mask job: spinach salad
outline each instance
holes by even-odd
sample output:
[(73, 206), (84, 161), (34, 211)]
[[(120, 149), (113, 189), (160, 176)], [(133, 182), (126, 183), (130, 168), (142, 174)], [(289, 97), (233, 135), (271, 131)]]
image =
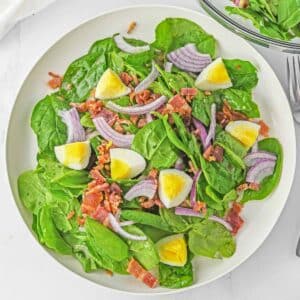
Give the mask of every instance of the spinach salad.
[(289, 41), (300, 36), (300, 0), (232, 0), (235, 6), (226, 6), (225, 10), (231, 14), (238, 15), (252, 22), (253, 25), (258, 29), (260, 33), (266, 36), (280, 40)]
[(155, 28), (155, 42), (149, 43), (118, 34), (95, 42), (88, 53), (71, 63), (63, 77), (52, 73), (49, 83), (56, 90), (37, 103), (32, 112), (31, 125), (38, 142), (37, 168), (20, 174), (18, 181), (19, 194), (23, 204), (32, 214), (32, 227), (40, 243), (51, 250), (63, 255), (72, 255), (79, 261), (86, 272), (106, 271), (112, 273), (132, 275), (152, 288), (158, 285), (170, 288), (181, 288), (194, 284), (193, 258), (199, 255), (213, 260), (231, 257), (236, 249), (235, 236), (244, 223), (241, 213), (245, 202), (265, 199), (276, 187), (280, 179), (283, 155), (281, 145), (276, 138), (268, 137), (269, 126), (260, 118), (259, 109), (251, 94), (258, 82), (257, 70), (250, 61), (217, 57), (216, 39), (190, 20), (168, 17)]

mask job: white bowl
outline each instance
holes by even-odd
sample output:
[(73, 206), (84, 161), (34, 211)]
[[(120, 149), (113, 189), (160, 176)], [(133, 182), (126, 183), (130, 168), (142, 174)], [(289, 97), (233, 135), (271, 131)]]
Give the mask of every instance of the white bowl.
[(27, 169), (35, 168), (37, 149), (36, 139), (30, 127), (29, 123), (31, 112), (37, 101), (45, 96), (48, 92), (46, 84), (48, 70), (63, 74), (70, 62), (84, 54), (95, 40), (110, 36), (117, 32), (123, 32), (131, 21), (135, 20), (138, 24), (133, 36), (152, 42), (154, 35), (154, 28), (162, 20), (167, 17), (183, 17), (194, 21), (200, 25), (208, 32), (214, 35), (219, 43), (219, 52), (221, 56), (228, 58), (238, 58), (250, 60), (256, 65), (259, 70), (260, 81), (254, 93), (255, 99), (259, 105), (264, 119), (271, 127), (271, 134), (278, 138), (284, 147), (284, 157), (282, 178), (278, 187), (268, 199), (247, 204), (244, 213), (245, 224), (237, 237), (237, 251), (231, 259), (217, 260), (202, 258), (194, 258), (195, 282), (191, 287), (175, 290), (169, 290), (161, 287), (150, 289), (131, 276), (114, 275), (113, 279), (103, 272), (89, 274), (84, 273), (78, 262), (71, 257), (58, 255), (46, 249), (54, 258), (68, 269), (104, 287), (131, 293), (150, 294), (174, 293), (200, 286), (212, 281), (229, 272), (238, 266), (256, 251), (271, 231), (279, 216), (287, 199), (292, 183), (295, 167), (296, 150), (294, 125), (287, 99), (281, 86), (274, 72), (260, 54), (245, 41), (227, 30), (210, 18), (197, 12), (177, 7), (163, 6), (136, 6), (116, 10), (103, 14), (82, 24), (64, 36), (47, 51), (33, 68), (22, 85), (18, 95), (11, 115), (7, 138), (7, 167), (11, 188), (18, 208), (24, 221), (32, 234), (31, 223), (31, 215), (23, 206), (20, 201), (17, 190), (17, 179), (20, 173)]

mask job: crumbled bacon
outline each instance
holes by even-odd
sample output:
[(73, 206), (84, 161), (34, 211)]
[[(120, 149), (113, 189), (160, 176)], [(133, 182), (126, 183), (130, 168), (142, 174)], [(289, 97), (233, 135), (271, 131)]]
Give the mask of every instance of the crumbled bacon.
[(180, 93), (180, 95), (185, 97), (185, 99), (189, 102), (197, 95), (198, 91), (196, 88), (181, 88)]
[(137, 122), (139, 118), (138, 116), (130, 116), (130, 121), (135, 125)]
[(233, 202), (232, 206), (228, 213), (226, 217), (226, 221), (232, 226), (232, 234), (237, 234), (237, 233), (242, 226), (244, 222), (244, 221), (240, 216), (241, 211), (243, 206), (239, 203), (235, 202)]
[(221, 162), (223, 159), (224, 150), (221, 146), (217, 145), (215, 146), (211, 145), (204, 151), (203, 156), (206, 160), (211, 161)]
[(106, 163), (107, 165), (110, 161), (110, 156), (109, 151), (112, 146), (112, 143), (110, 142), (103, 141), (98, 147), (97, 149), (99, 154), (98, 157), (98, 168), (101, 170), (105, 169)]
[(90, 99), (85, 102), (81, 103), (70, 103), (71, 106), (76, 108), (79, 112), (90, 112), (92, 118), (97, 116), (100, 113), (104, 106), (103, 102), (99, 100)]
[(137, 104), (142, 105), (146, 104), (150, 101), (149, 100), (151, 101), (151, 97), (150, 99), (151, 94), (150, 90), (144, 90), (138, 93), (136, 93), (135, 98)]
[(105, 208), (100, 205), (98, 205), (96, 209), (92, 214), (91, 216), (96, 220), (97, 220), (104, 225), (107, 226), (109, 225), (109, 219), (108, 217), (109, 213)]
[(191, 108), (187, 102), (183, 97), (178, 94), (171, 98), (170, 100), (167, 104), (166, 107), (167, 113), (178, 113), (183, 117), (189, 117), (191, 114)]
[(145, 118), (141, 118), (141, 120), (140, 118), (137, 124), (137, 127), (140, 128), (144, 127), (147, 123), (147, 120)]
[(128, 86), (131, 82), (132, 80), (133, 82), (133, 77), (129, 74), (127, 72), (123, 72), (120, 74), (120, 78), (125, 85)]
[(56, 89), (61, 87), (62, 83), (63, 77), (59, 75), (52, 72), (48, 72), (48, 74), (51, 78), (48, 82), (49, 87), (53, 89)]
[(204, 215), (206, 214), (207, 210), (206, 203), (202, 201), (196, 201), (195, 206), (194, 204), (193, 209), (194, 211), (202, 213)]
[(257, 183), (244, 183), (242, 184), (237, 187), (237, 191), (240, 192), (248, 190), (252, 190), (257, 191), (260, 189), (260, 185)]
[(259, 132), (262, 136), (267, 137), (269, 136), (269, 126), (262, 120), (261, 119), (258, 123), (260, 126), (260, 130)]
[(129, 34), (134, 30), (137, 24), (134, 20), (133, 22), (130, 23), (128, 27), (127, 32)]
[(72, 219), (75, 214), (75, 211), (73, 210), (69, 212), (67, 216), (68, 221), (69, 220)]
[(115, 113), (105, 108), (102, 108), (98, 114), (96, 114), (98, 115), (96, 116), (103, 117), (106, 122), (111, 126), (113, 126), (113, 124), (117, 121), (118, 117), (119, 116)]
[(220, 125), (224, 127), (231, 121), (242, 120), (248, 120), (248, 117), (245, 115), (239, 112), (233, 111), (229, 104), (225, 99), (224, 101), (222, 111), (223, 112), (217, 112), (217, 120)]
[(153, 288), (158, 284), (158, 280), (148, 271), (143, 268), (134, 258), (132, 258), (129, 263), (127, 269), (128, 272), (136, 278), (140, 280), (144, 283), (151, 288)]

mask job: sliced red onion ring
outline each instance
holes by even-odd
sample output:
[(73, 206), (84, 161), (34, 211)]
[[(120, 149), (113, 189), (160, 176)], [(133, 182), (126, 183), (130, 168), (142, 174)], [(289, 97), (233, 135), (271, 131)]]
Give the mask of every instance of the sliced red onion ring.
[(233, 229), (232, 227), (228, 222), (221, 218), (216, 216), (210, 216), (208, 219), (212, 221), (218, 222), (219, 223), (223, 225), (227, 230), (232, 231)]
[(168, 59), (177, 67), (183, 70), (191, 72), (198, 73), (202, 71), (205, 67), (211, 63), (211, 59), (210, 55), (206, 54), (202, 54), (198, 52), (196, 47), (195, 44), (188, 44), (183, 47), (177, 49), (171, 52), (167, 55)]
[(175, 163), (175, 169), (180, 170), (184, 170), (184, 166), (185, 168), (184, 163), (184, 162), (182, 158), (180, 156)]
[(123, 229), (115, 218), (110, 212), (108, 215), (108, 218), (111, 226), (114, 231), (123, 237), (127, 239), (134, 240), (138, 240), (143, 241), (141, 240), (145, 240), (148, 238), (145, 236), (140, 236), (134, 235), (129, 233)]
[(215, 139), (216, 121), (216, 105), (214, 102), (211, 106), (211, 116), (210, 125), (206, 140), (204, 148), (206, 149), (210, 144), (210, 142), (214, 140)]
[(200, 169), (199, 171), (197, 171), (193, 178), (193, 182), (190, 195), (190, 203), (192, 207), (194, 207), (196, 203), (196, 196), (197, 186), (197, 182), (198, 182), (202, 172), (201, 171)]
[(134, 198), (143, 196), (148, 198), (151, 199), (154, 197), (157, 189), (157, 186), (153, 180), (149, 179), (144, 179), (146, 180), (141, 181), (135, 185), (125, 194), (124, 198), (129, 201), (133, 200)]
[(205, 126), (198, 120), (194, 118), (193, 119), (193, 123), (196, 128), (197, 131), (198, 129), (200, 139), (202, 144), (204, 148), (205, 151), (206, 149), (210, 144), (210, 142), (207, 146), (206, 142), (207, 136), (207, 132)]
[(83, 127), (80, 122), (80, 118), (78, 112), (76, 108), (72, 108), (69, 110), (63, 110), (59, 112), (59, 116), (63, 119), (62, 120), (66, 125), (68, 134), (67, 143), (81, 142), (86, 140), (86, 136), (85, 131)]
[(87, 133), (86, 134), (86, 139), (89, 140), (97, 136), (99, 136), (99, 132), (95, 130)]
[(244, 157), (244, 161), (246, 165), (250, 167), (253, 166), (259, 162), (263, 161), (264, 160), (271, 160), (276, 161), (277, 157), (276, 155), (269, 152), (263, 151), (256, 151), (258, 152), (253, 152)]
[(246, 177), (246, 181), (250, 183), (255, 183), (259, 184), (264, 178), (273, 174), (276, 163), (276, 161), (272, 160), (264, 160), (259, 162), (250, 168), (248, 172)]
[(135, 93), (138, 93), (146, 89), (150, 86), (152, 82), (154, 82), (159, 75), (159, 73), (155, 65), (155, 63), (152, 63), (152, 69), (148, 76), (135, 87)]
[(124, 221), (119, 223), (121, 227), (129, 226), (132, 225), (133, 225), (137, 222), (131, 221)]
[(119, 35), (114, 36), (114, 40), (118, 48), (123, 51), (127, 53), (131, 53), (134, 54), (143, 52), (151, 50), (149, 45), (141, 46), (133, 46), (127, 42), (126, 42), (124, 38), (121, 34), (117, 34)]
[(165, 73), (166, 72), (171, 73), (172, 68), (173, 64), (173, 63), (167, 61), (164, 66)]
[(102, 137), (108, 141), (112, 141), (115, 146), (126, 148), (130, 148), (134, 138), (134, 135), (124, 135), (119, 133), (111, 128), (108, 124), (103, 117), (97, 117), (93, 119), (93, 120), (95, 127)]
[(203, 217), (200, 213), (193, 210), (194, 209), (180, 207), (176, 207), (175, 210), (175, 214), (178, 215), (186, 216), (197, 217), (203, 218)]
[(149, 103), (144, 105), (138, 105), (126, 107), (123, 107), (114, 103), (115, 102), (109, 101), (105, 106), (113, 111), (130, 115), (137, 115), (146, 114), (151, 112), (154, 111), (160, 107), (167, 101), (167, 97), (166, 96), (162, 96), (152, 102)]
[(146, 122), (149, 123), (153, 121), (153, 117), (152, 117), (151, 113), (147, 113), (146, 116)]
[(258, 141), (256, 141), (253, 145), (251, 149), (251, 151), (252, 153), (257, 152), (258, 152)]

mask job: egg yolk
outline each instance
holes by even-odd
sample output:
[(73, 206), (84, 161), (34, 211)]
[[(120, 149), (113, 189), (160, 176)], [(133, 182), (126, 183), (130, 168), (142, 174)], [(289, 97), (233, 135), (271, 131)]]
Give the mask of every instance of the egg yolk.
[(230, 132), (232, 136), (233, 136), (243, 143), (245, 146), (250, 147), (254, 144), (258, 136), (258, 131), (254, 129), (242, 127), (236, 127)]
[(175, 263), (179, 265), (185, 265), (187, 258), (187, 253), (186, 244), (184, 239), (177, 239), (170, 241), (160, 246), (159, 252), (160, 258), (161, 261), (167, 263)]
[(125, 162), (121, 160), (117, 159), (112, 159), (111, 162), (111, 175), (112, 179), (125, 179), (130, 177), (130, 166)]
[(225, 65), (222, 63), (218, 63), (220, 64), (217, 64), (208, 72), (207, 79), (209, 82), (219, 84), (230, 82), (230, 78), (227, 71)]
[(86, 143), (78, 142), (76, 143), (66, 144), (65, 147), (64, 160), (63, 164), (68, 165), (74, 163), (82, 163), (85, 158), (87, 154), (87, 147), (88, 147)]
[(185, 184), (185, 180), (180, 176), (176, 174), (164, 174), (163, 179), (162, 177), (163, 190), (165, 194), (168, 198), (170, 200), (174, 200), (180, 193), (183, 189)]

